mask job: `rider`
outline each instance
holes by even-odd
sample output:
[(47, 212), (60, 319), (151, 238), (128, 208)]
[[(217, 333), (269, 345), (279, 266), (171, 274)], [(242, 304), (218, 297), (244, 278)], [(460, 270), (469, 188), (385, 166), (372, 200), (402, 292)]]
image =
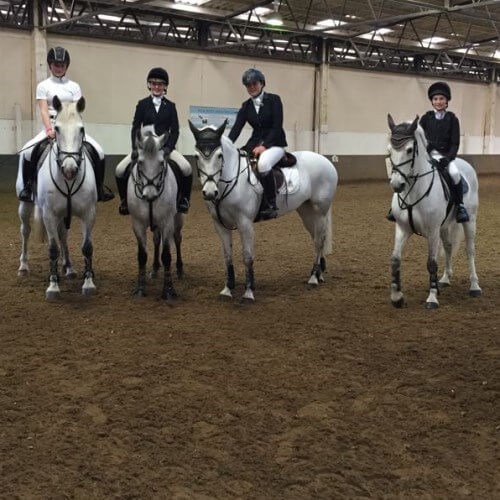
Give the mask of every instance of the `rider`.
[[(434, 109), (424, 114), (420, 120), (420, 125), (424, 130), (428, 143), (427, 152), (435, 151), (442, 155), (439, 161), (440, 168), (448, 168), (448, 173), (453, 183), (450, 187), (453, 201), (457, 208), (456, 221), (459, 223), (469, 222), (469, 217), (467, 211), (463, 204), (463, 189), (460, 173), (454, 162), (459, 148), (460, 138), (460, 128), (459, 121), (455, 114), (447, 110), (448, 104), (451, 99), (451, 91), (449, 85), (444, 82), (435, 82), (428, 88), (428, 96)], [(393, 221), (395, 220), (391, 210), (386, 218)]]
[(284, 148), (287, 144), (283, 124), (283, 107), (279, 95), (264, 92), (265, 78), (261, 71), (251, 68), (243, 73), (242, 82), (251, 98), (242, 103), (235, 122), (229, 134), (230, 139), (235, 142), (239, 136), (244, 126), (248, 122), (253, 129), (252, 135), (243, 149), (259, 158), (258, 159), (257, 167), (260, 174), (260, 179), (264, 189), (264, 203), (260, 214), (263, 219), (271, 219), (277, 217), (276, 196), (276, 187), (272, 168), (285, 154)]
[[(189, 162), (178, 151), (174, 149), (179, 135), (179, 125), (177, 111), (174, 103), (165, 97), (169, 83), (169, 77), (167, 71), (161, 67), (151, 68), (147, 76), (147, 86), (151, 94), (137, 103), (131, 131), (132, 149), (131, 158), (133, 162), (137, 155), (135, 145), (136, 135), (141, 126), (154, 125), (156, 135), (169, 134), (163, 148), (165, 157), (170, 159), (175, 165), (173, 170), (178, 182), (180, 194), (177, 201), (177, 212), (187, 213), (190, 205), (190, 199), (192, 184), (192, 168)], [(116, 170), (116, 181), (121, 201), (119, 209), (119, 214), (128, 215), (127, 196), (127, 187), (130, 168), (130, 161), (124, 161), (119, 164)]]
[[(38, 158), (32, 158), (32, 154), (36, 146), (46, 140), (55, 140), (54, 124), (57, 113), (52, 104), (54, 96), (58, 97), (61, 102), (77, 102), (81, 97), (81, 90), (79, 84), (68, 79), (65, 75), (70, 63), (70, 56), (67, 50), (61, 47), (56, 47), (49, 50), (47, 56), (47, 62), (52, 75), (47, 79), (39, 83), (36, 90), (36, 98), (44, 128), (40, 133), (23, 147), (19, 160), (19, 176), (22, 176), (24, 187), (19, 194), (19, 200), (27, 202), (33, 202), (33, 188), (37, 173), (37, 164)], [(98, 201), (107, 201), (115, 197), (112, 193), (104, 190), (103, 186), (105, 170), (105, 160), (102, 148), (93, 138), (85, 134), (84, 142), (92, 149), (96, 159), (91, 162), (94, 170), (98, 197)]]

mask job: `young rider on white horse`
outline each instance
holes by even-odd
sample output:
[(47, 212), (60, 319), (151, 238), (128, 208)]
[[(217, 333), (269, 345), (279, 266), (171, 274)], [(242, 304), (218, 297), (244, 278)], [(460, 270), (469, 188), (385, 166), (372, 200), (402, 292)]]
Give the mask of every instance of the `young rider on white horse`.
[(264, 199), (267, 203), (260, 212), (261, 219), (271, 219), (277, 217), (276, 197), (276, 187), (272, 168), (285, 154), (284, 148), (287, 144), (283, 124), (283, 107), (279, 95), (264, 92), (265, 78), (261, 71), (251, 68), (243, 73), (242, 82), (250, 96), (248, 100), (242, 103), (235, 122), (228, 136), (234, 144), (247, 121), (253, 129), (252, 135), (243, 149), (259, 158), (257, 166), (260, 175), (260, 179), (264, 189)]
[[(53, 106), (53, 99), (56, 95), (61, 102), (77, 102), (82, 96), (79, 84), (68, 79), (65, 75), (70, 63), (70, 57), (68, 51), (61, 47), (56, 47), (49, 50), (47, 56), (47, 62), (52, 75), (37, 85), (36, 96), (44, 129), (24, 146), (20, 154), (18, 178), (22, 177), (24, 187), (19, 194), (19, 201), (33, 202), (33, 188), (37, 173), (37, 164), (38, 158), (31, 158), (36, 145), (47, 139), (51, 140), (55, 138), (54, 122), (57, 113)], [(94, 153), (95, 158), (92, 162), (94, 170), (99, 201), (107, 201), (114, 198), (111, 192), (104, 191), (103, 186), (105, 170), (104, 154), (100, 145), (86, 133), (83, 141), (94, 150), (89, 153)]]
[(165, 97), (169, 83), (169, 76), (165, 69), (157, 67), (150, 70), (147, 77), (147, 85), (151, 95), (141, 100), (137, 104), (131, 131), (132, 154), (118, 165), (116, 171), (116, 182), (121, 201), (119, 209), (119, 214), (128, 215), (127, 196), (127, 187), (131, 161), (135, 161), (136, 153), (135, 141), (137, 132), (143, 126), (153, 125), (156, 135), (160, 136), (167, 133), (168, 137), (163, 148), (165, 157), (173, 161), (179, 168), (180, 172), (173, 169), (179, 185), (180, 194), (177, 204), (177, 212), (188, 213), (192, 184), (192, 168), (189, 162), (178, 151), (174, 149), (179, 136), (179, 125), (177, 111), (174, 103)]
[[(451, 91), (449, 85), (444, 82), (436, 82), (428, 88), (428, 96), (434, 109), (424, 114), (420, 120), (420, 125), (424, 130), (428, 144), (427, 152), (436, 151), (443, 156), (439, 161), (441, 169), (447, 167), (448, 172), (453, 184), (450, 188), (452, 191), (452, 199), (457, 208), (456, 221), (459, 223), (469, 222), (469, 217), (467, 211), (463, 204), (463, 188), (460, 174), (454, 162), (459, 148), (460, 140), (460, 128), (459, 121), (455, 114), (447, 110), (448, 104), (451, 99)], [(391, 210), (390, 210), (387, 216), (388, 220), (394, 221), (395, 220)]]

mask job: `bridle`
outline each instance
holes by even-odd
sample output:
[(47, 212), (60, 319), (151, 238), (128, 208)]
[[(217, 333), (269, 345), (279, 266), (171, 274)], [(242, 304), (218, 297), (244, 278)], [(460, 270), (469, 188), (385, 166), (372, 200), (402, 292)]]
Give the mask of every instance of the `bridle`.
[(136, 163), (136, 176), (133, 169), (131, 175), (135, 190), (135, 194), (139, 199), (144, 200), (144, 196), (143, 192), (146, 187), (153, 186), (157, 191), (157, 195), (152, 199), (147, 201), (151, 202), (151, 203), (161, 196), (165, 186), (165, 182), (168, 166), (166, 161), (164, 159), (162, 167), (158, 173), (154, 177), (150, 178), (144, 173), (140, 167), (139, 162)]

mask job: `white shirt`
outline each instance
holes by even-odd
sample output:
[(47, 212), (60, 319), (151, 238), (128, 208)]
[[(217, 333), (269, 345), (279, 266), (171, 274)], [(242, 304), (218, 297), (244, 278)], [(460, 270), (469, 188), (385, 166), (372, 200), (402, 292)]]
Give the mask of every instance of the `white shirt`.
[(36, 94), (36, 100), (42, 99), (47, 100), (49, 116), (53, 117), (57, 114), (52, 104), (54, 96), (57, 96), (61, 102), (74, 102), (79, 100), (82, 95), (79, 84), (70, 80), (65, 77), (59, 78), (52, 76), (37, 85)]
[(158, 112), (162, 101), (162, 97), (160, 97), (152, 96), (153, 103), (155, 107), (156, 111), (157, 112)]
[(445, 109), (444, 111), (435, 111), (435, 117), (438, 121), (439, 120), (443, 119), (446, 113)]
[(256, 113), (258, 113), (261, 105), (262, 105), (262, 101), (264, 96), (264, 92), (261, 92), (258, 97), (252, 98), (252, 99)]

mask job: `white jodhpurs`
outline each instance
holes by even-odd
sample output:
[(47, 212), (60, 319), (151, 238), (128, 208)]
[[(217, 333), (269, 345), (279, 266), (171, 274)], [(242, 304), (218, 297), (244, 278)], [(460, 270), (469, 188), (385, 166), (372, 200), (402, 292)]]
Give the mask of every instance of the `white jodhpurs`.
[(261, 174), (265, 174), (269, 172), (276, 163), (283, 157), (285, 153), (285, 149), (283, 147), (273, 146), (261, 153), (259, 157), (257, 166), (258, 170)]
[(455, 185), (460, 181), (461, 176), (459, 171), (454, 161), (451, 161), (448, 166), (448, 172), (452, 180)]
[[(182, 173), (182, 175), (186, 177), (192, 174), (192, 168), (188, 160), (181, 154), (176, 150), (172, 150), (169, 156), (171, 160), (175, 162), (179, 167)], [(131, 162), (131, 153), (130, 153), (119, 162), (115, 170), (116, 177), (123, 178), (127, 169)]]

